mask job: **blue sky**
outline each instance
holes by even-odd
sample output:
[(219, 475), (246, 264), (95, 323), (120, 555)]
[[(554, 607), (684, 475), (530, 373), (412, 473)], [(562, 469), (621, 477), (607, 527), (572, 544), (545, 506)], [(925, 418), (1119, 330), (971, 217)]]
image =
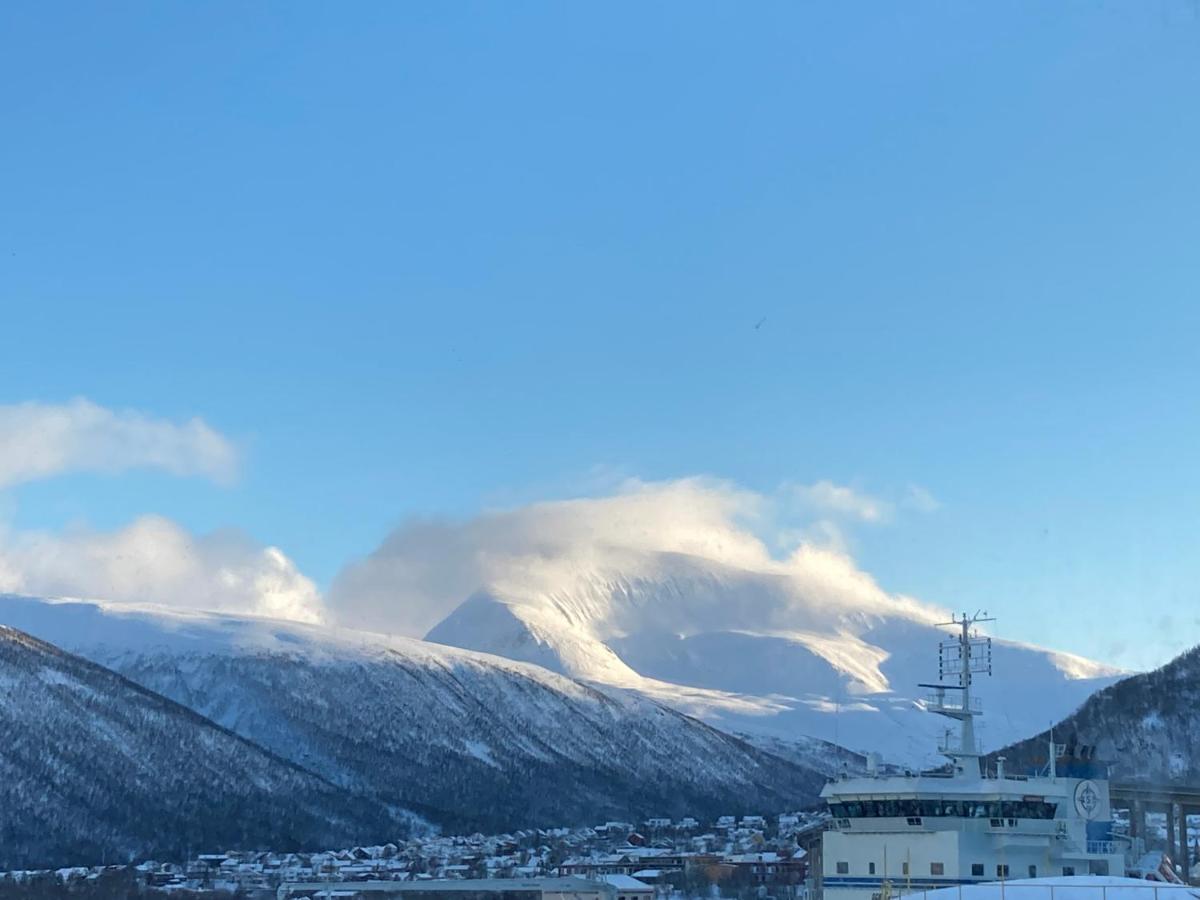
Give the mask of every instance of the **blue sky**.
[[(370, 552), (394, 525), (413, 515), (469, 516), (482, 508), (594, 492), (624, 475), (652, 482), (706, 474), (768, 495), (784, 483), (830, 480), (897, 503), (895, 518), (853, 530), (851, 552), (884, 587), (953, 607), (992, 609), (1006, 633), (1133, 666), (1150, 665), (1199, 640), (1198, 293), (1200, 286), (1200, 10), (1189, 2), (1144, 3), (646, 4), (7, 4), (1, 9), (0, 296), (6, 338), (0, 358), (0, 404), (63, 404), (74, 398), (177, 423), (198, 416), (237, 447), (242, 461), (232, 482), (146, 469), (79, 471), (12, 484), (2, 497), (10, 530), (115, 529), (151, 512), (199, 534), (232, 525), (283, 551), (323, 589), (347, 560)], [(930, 491), (941, 507), (921, 514), (900, 502), (912, 484)]]

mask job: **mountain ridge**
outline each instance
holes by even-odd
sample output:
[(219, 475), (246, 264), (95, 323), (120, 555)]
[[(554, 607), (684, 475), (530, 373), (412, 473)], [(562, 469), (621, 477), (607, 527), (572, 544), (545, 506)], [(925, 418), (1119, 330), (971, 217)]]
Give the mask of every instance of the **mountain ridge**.
[(356, 842), (381, 833), (401, 835), (413, 820), (365, 797), (352, 797), (325, 780), (123, 676), (19, 630), (0, 625), (0, 725), (7, 736), (0, 759), (0, 868), (42, 867), (118, 858), (128, 860), (163, 854), (182, 857), (186, 851), (237, 846), (301, 849)]
[[(583, 681), (632, 689), (730, 731), (759, 734), (786, 740), (817, 738), (861, 752), (880, 752), (889, 762), (935, 765), (939, 723), (923, 713), (923, 698), (916, 688), (936, 673), (936, 645), (947, 636), (937, 625), (947, 614), (851, 581), (867, 601), (848, 589), (838, 603), (800, 578), (785, 573), (752, 571), (679, 552), (639, 555), (628, 568), (579, 566), (544, 588), (510, 579), (497, 588), (476, 590), (427, 633), (427, 640), (530, 661)], [(980, 693), (991, 707), (982, 735), (988, 747), (1000, 746), (1038, 730), (1044, 722), (1064, 715), (1124, 672), (1075, 655), (995, 638), (996, 669), (1006, 686), (1003, 691), (981, 684)]]
[(727, 810), (757, 812), (793, 808), (813, 802), (825, 779), (817, 771), (761, 750), (632, 691), (591, 686), (529, 664), (410, 639), (246, 617), (8, 596), (0, 599), (0, 620), (15, 622), (192, 709), (248, 739), (340, 785), (415, 812), (449, 829), (506, 830), (514, 827), (593, 823), (598, 819), (662, 814), (681, 815)]

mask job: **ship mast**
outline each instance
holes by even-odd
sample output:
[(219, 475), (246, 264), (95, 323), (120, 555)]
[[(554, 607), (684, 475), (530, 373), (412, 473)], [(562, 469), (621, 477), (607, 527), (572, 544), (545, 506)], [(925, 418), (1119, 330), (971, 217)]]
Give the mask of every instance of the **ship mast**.
[[(939, 623), (939, 627), (954, 627), (960, 632), (954, 637), (939, 643), (939, 681), (944, 683), (922, 686), (934, 689), (934, 694), (928, 698), (926, 708), (930, 711), (960, 722), (960, 732), (956, 743), (949, 731), (938, 750), (953, 761), (955, 774), (974, 778), (981, 774), (979, 763), (981, 752), (975, 733), (974, 719), (982, 714), (981, 705), (972, 695), (973, 676), (977, 674), (992, 674), (992, 638), (979, 635), (974, 629), (977, 624), (995, 621), (982, 612), (971, 615), (952, 616), (951, 622)], [(958, 684), (945, 684), (944, 679), (957, 676)], [(947, 691), (958, 691), (958, 697), (947, 698)]]

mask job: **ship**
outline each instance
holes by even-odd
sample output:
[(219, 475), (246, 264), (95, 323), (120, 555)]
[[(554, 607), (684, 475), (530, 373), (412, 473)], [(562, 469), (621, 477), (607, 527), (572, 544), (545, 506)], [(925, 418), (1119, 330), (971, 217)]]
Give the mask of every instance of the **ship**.
[(1128, 848), (1114, 835), (1107, 769), (1088, 747), (1060, 764), (1064, 749), (1049, 738), (1046, 766), (1025, 773), (1007, 772), (1003, 756), (986, 762), (975, 731), (983, 709), (972, 688), (976, 677), (992, 674), (992, 640), (978, 631), (982, 623), (995, 621), (984, 613), (962, 614), (941, 625), (955, 631), (938, 645), (938, 683), (919, 685), (928, 690), (924, 710), (952, 721), (937, 749), (949, 761), (938, 769), (917, 772), (886, 769), (872, 756), (865, 775), (844, 776), (827, 784), (822, 793), (832, 818), (822, 840), (816, 888), (824, 900), (883, 900), (908, 893), (969, 884), (1051, 876), (1124, 875)]

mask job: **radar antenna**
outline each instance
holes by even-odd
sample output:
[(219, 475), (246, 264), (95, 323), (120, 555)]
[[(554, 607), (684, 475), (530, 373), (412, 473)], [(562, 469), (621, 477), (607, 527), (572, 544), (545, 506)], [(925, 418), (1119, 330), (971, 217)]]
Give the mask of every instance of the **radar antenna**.
[[(976, 625), (996, 620), (978, 611), (973, 615), (964, 614), (953, 616), (950, 622), (938, 623), (938, 627), (954, 627), (958, 634), (939, 643), (939, 683), (920, 685), (934, 690), (925, 703), (927, 710), (957, 721), (962, 725), (957, 743), (949, 732), (938, 749), (954, 763), (955, 774), (968, 774), (967, 761), (971, 764), (970, 775), (978, 776), (980, 772), (979, 758), (982, 754), (975, 732), (975, 718), (983, 714), (977, 698), (973, 698), (971, 689), (975, 675), (992, 674), (992, 639), (977, 632)], [(954, 678), (959, 683), (944, 683), (947, 678)], [(959, 692), (957, 696), (947, 697), (947, 691)]]

